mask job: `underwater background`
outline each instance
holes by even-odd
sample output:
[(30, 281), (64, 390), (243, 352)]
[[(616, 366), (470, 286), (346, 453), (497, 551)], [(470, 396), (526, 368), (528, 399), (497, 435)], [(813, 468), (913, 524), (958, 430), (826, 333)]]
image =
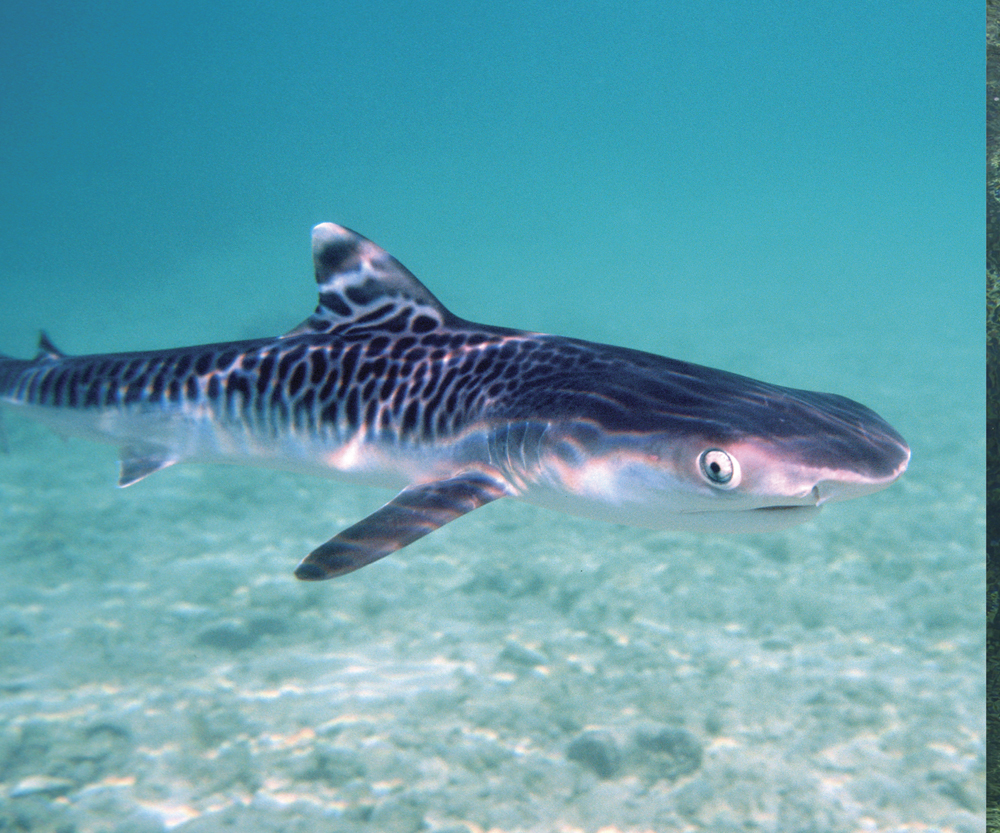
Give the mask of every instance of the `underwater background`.
[(0, 831), (365, 831), (790, 831), (983, 831), (985, 806), (982, 11), (973, 5), (836, 3), (230, 3), (212, 3), (4, 4), (0, 9), (0, 353), (30, 357), (42, 326), (66, 353), (142, 350), (286, 332), (316, 306), (307, 233), (326, 219), (352, 227), (397, 256), (455, 313), (473, 320), (630, 346), (795, 387), (840, 393), (874, 408), (902, 433), (914, 452), (909, 472), (886, 492), (826, 508), (813, 523), (769, 535), (728, 536), (631, 530), (499, 500), (357, 574), (311, 586), (290, 575), (301, 556), (390, 497), (384, 491), (257, 469), (179, 466), (119, 491), (114, 448), (64, 440), (6, 410), (7, 454), (0, 456)]

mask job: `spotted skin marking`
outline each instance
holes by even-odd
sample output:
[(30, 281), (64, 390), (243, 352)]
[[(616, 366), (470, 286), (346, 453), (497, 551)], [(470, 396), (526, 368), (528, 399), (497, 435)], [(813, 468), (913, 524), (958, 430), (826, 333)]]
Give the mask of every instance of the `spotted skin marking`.
[[(35, 360), (0, 357), (0, 401), (69, 434), (119, 445), (122, 487), (182, 460), (244, 462), (317, 472), (377, 484), (404, 487), (394, 500), (321, 546), (303, 561), (295, 575), (308, 581), (345, 574), (393, 552), (469, 511), (507, 495), (579, 514), (661, 528), (756, 529), (799, 522), (820, 504), (884, 488), (905, 470), (910, 451), (897, 433), (871, 410), (841, 396), (790, 389), (630, 349), (473, 323), (451, 314), (405, 267), (369, 240), (336, 225), (322, 224), (313, 230), (313, 253), (319, 301), (313, 314), (284, 336), (168, 350), (102, 355), (65, 356), (43, 332)], [(738, 484), (723, 494), (697, 461), (707, 448), (716, 464), (741, 473)]]

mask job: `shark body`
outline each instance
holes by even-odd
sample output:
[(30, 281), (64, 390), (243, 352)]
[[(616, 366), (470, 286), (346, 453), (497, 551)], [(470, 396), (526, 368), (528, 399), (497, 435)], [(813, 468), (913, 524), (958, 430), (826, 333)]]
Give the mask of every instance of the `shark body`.
[(372, 242), (345, 228), (326, 223), (314, 227), (311, 240), (320, 302), (311, 316), (284, 336), (169, 350), (85, 356), (64, 356), (43, 334), (35, 360), (0, 357), (0, 401), (64, 434), (118, 445), (121, 487), (180, 461), (253, 464), (320, 474), (402, 489), (393, 500), (311, 552), (294, 571), (298, 579), (319, 580), (351, 572), (500, 497), (513, 497), (560, 511), (651, 528), (739, 532), (779, 529), (810, 519), (822, 504), (881, 490), (901, 476), (911, 456), (904, 439), (873, 411), (842, 396), (791, 389), (631, 349), (472, 323), (450, 313), (406, 268)]

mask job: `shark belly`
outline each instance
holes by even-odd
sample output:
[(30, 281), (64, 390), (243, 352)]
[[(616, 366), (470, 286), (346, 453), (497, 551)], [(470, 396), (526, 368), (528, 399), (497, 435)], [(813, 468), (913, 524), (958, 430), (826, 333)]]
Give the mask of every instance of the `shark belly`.
[(675, 506), (668, 501), (654, 501), (638, 502), (610, 497), (606, 500), (598, 500), (553, 486), (542, 487), (536, 485), (517, 495), (518, 499), (545, 509), (598, 521), (646, 529), (673, 531), (716, 533), (750, 533), (778, 531), (812, 520), (821, 508), (814, 502), (805, 501), (800, 505), (773, 507), (761, 507), (756, 510), (726, 511), (691, 511), (679, 500)]

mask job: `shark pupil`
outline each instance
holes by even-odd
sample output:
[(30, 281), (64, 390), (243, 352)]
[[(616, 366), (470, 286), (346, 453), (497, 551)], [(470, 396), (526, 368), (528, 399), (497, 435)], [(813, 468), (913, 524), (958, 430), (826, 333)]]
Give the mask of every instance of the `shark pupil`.
[(723, 485), (727, 484), (732, 480), (735, 468), (732, 458), (725, 452), (719, 449), (709, 449), (701, 454), (701, 468), (704, 475), (712, 484)]

